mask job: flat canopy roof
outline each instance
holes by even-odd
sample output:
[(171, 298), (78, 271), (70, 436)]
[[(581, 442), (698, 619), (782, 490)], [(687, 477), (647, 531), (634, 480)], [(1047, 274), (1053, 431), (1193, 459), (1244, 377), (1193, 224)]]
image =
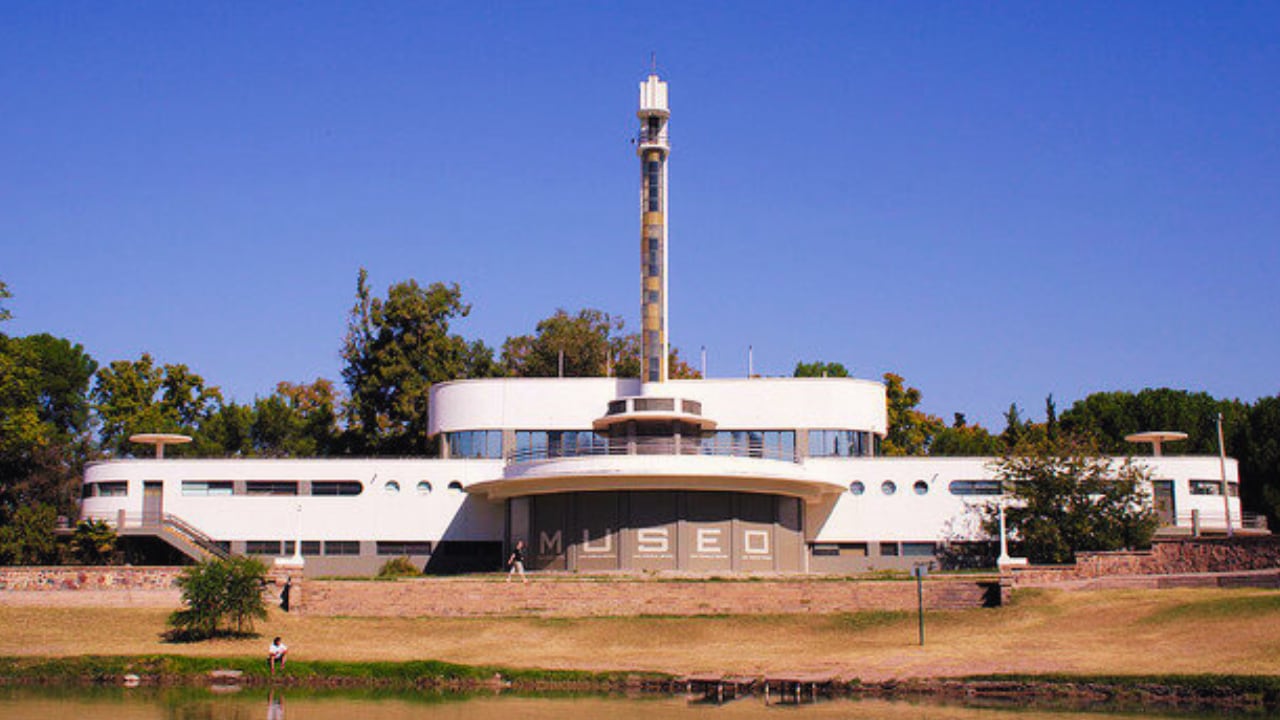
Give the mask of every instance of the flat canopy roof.
[(1151, 443), (1176, 441), (1187, 439), (1188, 434), (1184, 432), (1174, 431), (1145, 431), (1143, 432), (1135, 433), (1125, 436), (1125, 440), (1129, 442), (1140, 443), (1144, 442)]

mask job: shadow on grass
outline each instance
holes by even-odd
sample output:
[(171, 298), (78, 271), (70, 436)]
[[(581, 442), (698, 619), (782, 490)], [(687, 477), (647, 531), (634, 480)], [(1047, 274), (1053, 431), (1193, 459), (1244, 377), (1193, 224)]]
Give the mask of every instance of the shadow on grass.
[(262, 634), (252, 631), (242, 631), (227, 629), (219, 629), (211, 632), (182, 628), (173, 628), (159, 634), (161, 642), (167, 644), (190, 644), (212, 640), (240, 640), (260, 638)]

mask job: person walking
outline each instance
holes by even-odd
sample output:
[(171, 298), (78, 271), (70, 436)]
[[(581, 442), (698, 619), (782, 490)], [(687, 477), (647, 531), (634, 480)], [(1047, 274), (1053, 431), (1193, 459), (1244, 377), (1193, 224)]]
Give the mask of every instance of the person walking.
[(509, 572), (508, 573), (507, 582), (510, 582), (513, 575), (518, 572), (523, 583), (528, 582), (524, 569), (524, 540), (518, 540), (508, 561)]

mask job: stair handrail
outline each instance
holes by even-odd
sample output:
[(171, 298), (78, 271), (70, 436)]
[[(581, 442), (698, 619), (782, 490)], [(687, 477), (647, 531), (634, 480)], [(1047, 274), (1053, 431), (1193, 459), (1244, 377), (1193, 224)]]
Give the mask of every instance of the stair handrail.
[(164, 526), (178, 532), (203, 550), (220, 559), (227, 559), (231, 553), (213, 540), (205, 533), (179, 517), (165, 512), (162, 518)]

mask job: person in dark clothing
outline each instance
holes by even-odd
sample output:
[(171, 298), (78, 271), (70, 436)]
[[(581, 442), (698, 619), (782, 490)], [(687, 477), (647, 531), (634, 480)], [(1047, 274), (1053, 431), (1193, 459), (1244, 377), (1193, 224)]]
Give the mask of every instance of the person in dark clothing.
[(513, 575), (518, 572), (524, 584), (528, 582), (524, 569), (524, 540), (518, 540), (508, 562), (509, 571), (507, 581), (510, 582)]

